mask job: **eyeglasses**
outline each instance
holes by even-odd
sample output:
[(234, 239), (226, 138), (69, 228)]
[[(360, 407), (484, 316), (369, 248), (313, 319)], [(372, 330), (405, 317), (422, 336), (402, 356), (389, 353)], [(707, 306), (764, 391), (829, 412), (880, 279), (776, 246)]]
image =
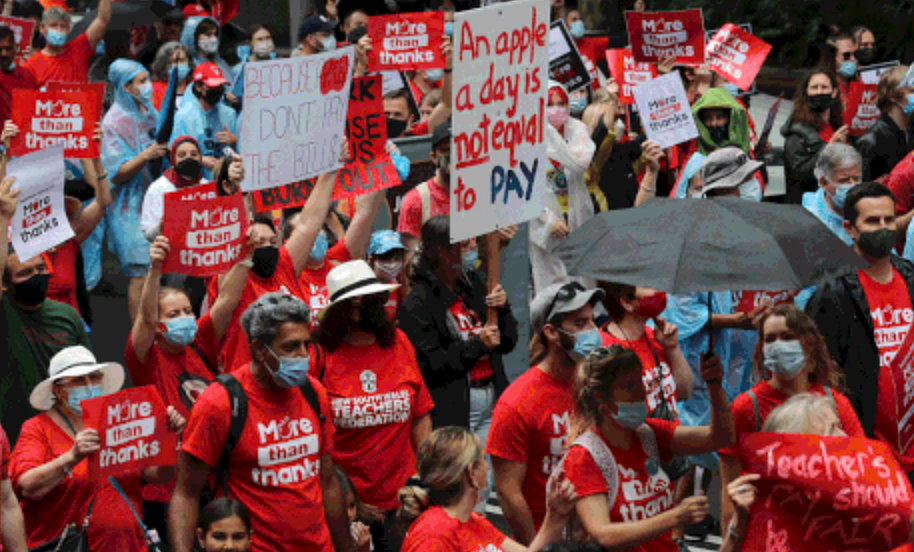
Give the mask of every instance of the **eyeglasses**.
[(578, 293), (587, 291), (585, 287), (578, 282), (569, 282), (560, 287), (555, 296), (549, 305), (546, 311), (547, 316), (546, 319), (547, 323), (552, 317), (552, 311), (558, 301), (567, 302), (574, 298)]

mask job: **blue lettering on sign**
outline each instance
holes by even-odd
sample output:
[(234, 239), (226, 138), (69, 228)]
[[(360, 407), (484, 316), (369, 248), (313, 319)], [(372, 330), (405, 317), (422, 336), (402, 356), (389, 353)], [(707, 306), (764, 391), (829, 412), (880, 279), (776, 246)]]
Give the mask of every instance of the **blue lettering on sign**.
[(495, 166), (492, 171), (491, 176), (491, 203), (495, 204), (499, 196), (503, 191), (503, 203), (508, 204), (510, 191), (514, 190), (520, 199), (529, 201), (532, 194), (533, 185), (536, 180), (536, 176), (538, 168), (539, 159), (535, 159), (531, 167), (528, 169), (527, 164), (522, 161), (518, 163), (526, 181), (526, 192), (517, 172), (512, 169), (506, 169), (501, 166)]

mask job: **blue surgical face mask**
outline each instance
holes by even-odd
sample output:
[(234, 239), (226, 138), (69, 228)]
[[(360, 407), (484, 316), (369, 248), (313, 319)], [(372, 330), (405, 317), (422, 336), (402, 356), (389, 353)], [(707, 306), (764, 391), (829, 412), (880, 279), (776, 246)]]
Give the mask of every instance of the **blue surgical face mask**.
[(147, 82), (138, 87), (138, 95), (137, 99), (144, 101), (150, 101), (152, 98), (153, 87), (151, 82)]
[(478, 259), (478, 249), (472, 249), (474, 250), (469, 250), (463, 253), (462, 258), (462, 265), (464, 270), (468, 271), (476, 268), (476, 264)]
[(426, 72), (426, 78), (429, 82), (436, 83), (442, 80), (444, 76), (444, 69), (427, 69)]
[(332, 34), (322, 40), (322, 47), (324, 52), (332, 51), (336, 49), (337, 45), (335, 36)]
[(569, 31), (571, 35), (574, 39), (580, 39), (584, 37), (585, 33), (585, 26), (582, 20), (578, 20), (571, 24)]
[(602, 338), (597, 328), (592, 328), (572, 334), (561, 329), (558, 331), (574, 337), (574, 348), (568, 352), (574, 361), (579, 361), (585, 358), (595, 349), (602, 345)]
[(791, 340), (787, 341), (775, 341), (764, 346), (763, 351), (765, 368), (774, 374), (791, 381), (797, 377), (805, 365), (805, 355), (801, 343), (797, 340)]
[(454, 31), (454, 23), (452, 22), (445, 22), (444, 27), (444, 32), (447, 36), (451, 36), (452, 38)]
[(81, 401), (101, 397), (104, 395), (102, 386), (97, 384), (75, 387), (68, 389), (67, 401), (67, 405), (70, 410), (78, 415), (82, 415)]
[(740, 94), (740, 89), (735, 85), (730, 83), (726, 83), (723, 88), (731, 95), (731, 96), (735, 98)]
[(310, 365), (310, 359), (308, 356), (302, 357), (280, 357), (273, 352), (269, 347), (265, 347), (279, 362), (279, 367), (276, 371), (271, 373), (274, 380), (280, 387), (285, 388), (297, 387), (303, 385), (307, 382), (307, 378)]
[(844, 61), (836, 72), (843, 77), (848, 78), (852, 78), (856, 74), (857, 70), (857, 64), (856, 60)]
[(243, 44), (236, 47), (236, 53), (240, 61), (244, 61), (250, 58), (251, 54), (251, 45)]
[(194, 341), (197, 331), (197, 327), (196, 320), (191, 316), (184, 316), (172, 319), (165, 322), (167, 330), (164, 338), (170, 343), (177, 346), (184, 346), (188, 345)]
[(634, 430), (644, 424), (648, 416), (648, 408), (644, 401), (636, 402), (615, 402), (618, 412), (614, 417), (619, 424), (626, 428)]
[(62, 47), (66, 44), (67, 40), (67, 35), (60, 31), (53, 29), (48, 29), (46, 36), (47, 42), (51, 45), (57, 47)]
[(569, 110), (572, 116), (579, 116), (583, 113), (587, 106), (588, 102), (586, 97), (578, 97), (576, 98), (571, 98), (569, 101)]
[(311, 261), (318, 262), (323, 262), (327, 253), (329, 244), (327, 238), (324, 233), (319, 233), (316, 238), (309, 257)]
[(842, 184), (836, 185), (835, 189), (835, 193), (832, 200), (837, 208), (843, 209), (846, 199), (848, 192), (858, 183), (853, 183), (851, 184)]
[(914, 113), (914, 94), (907, 95), (907, 101), (906, 105), (902, 108), (905, 115), (910, 116)]
[(190, 72), (190, 67), (188, 63), (184, 63), (174, 65), (177, 69), (177, 76), (178, 80), (185, 80)]

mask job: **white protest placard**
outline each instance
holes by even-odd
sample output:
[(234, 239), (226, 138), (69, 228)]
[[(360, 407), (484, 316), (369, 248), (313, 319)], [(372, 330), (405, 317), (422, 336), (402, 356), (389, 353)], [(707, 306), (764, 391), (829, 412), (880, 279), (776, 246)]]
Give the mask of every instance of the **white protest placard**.
[(532, 219), (541, 214), (546, 183), (546, 146), (545, 141), (546, 105), (549, 58), (549, 0), (526, 0), (501, 4), (456, 14), (455, 27), (453, 86), (455, 96), (452, 132), (450, 191), (451, 241), (460, 241)]
[(901, 63), (897, 60), (881, 63), (868, 66), (860, 67), (858, 71), (859, 80), (864, 84), (877, 84), (881, 75), (887, 72)]
[(321, 54), (244, 64), (244, 108), (242, 112), (243, 129), (241, 149), (245, 167), (245, 178), (241, 188), (247, 192), (272, 188), (313, 177), (341, 168), (340, 149), (345, 132), (354, 53), (354, 46)]
[(902, 80), (899, 84), (898, 87), (899, 90), (907, 88), (914, 87), (914, 63), (909, 68)]
[(647, 137), (665, 149), (698, 137), (698, 132), (687, 96), (678, 72), (673, 72), (667, 75), (653, 79), (634, 88), (633, 92)]
[(27, 261), (75, 236), (67, 218), (64, 199), (65, 172), (64, 155), (64, 144), (59, 144), (12, 160), (7, 166), (7, 176), (16, 178), (11, 188), (21, 190), (16, 211), (12, 218), (10, 232), (12, 244), (21, 262)]

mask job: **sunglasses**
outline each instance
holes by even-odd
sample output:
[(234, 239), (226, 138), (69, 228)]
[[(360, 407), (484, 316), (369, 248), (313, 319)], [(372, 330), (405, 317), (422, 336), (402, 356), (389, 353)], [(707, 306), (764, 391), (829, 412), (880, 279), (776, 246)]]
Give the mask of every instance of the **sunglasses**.
[(574, 298), (579, 293), (587, 291), (585, 287), (578, 282), (569, 282), (560, 287), (547, 309), (547, 321), (552, 318), (552, 311), (558, 301), (568, 302)]
[(844, 61), (848, 61), (854, 58), (854, 52), (845, 52), (840, 56)]

